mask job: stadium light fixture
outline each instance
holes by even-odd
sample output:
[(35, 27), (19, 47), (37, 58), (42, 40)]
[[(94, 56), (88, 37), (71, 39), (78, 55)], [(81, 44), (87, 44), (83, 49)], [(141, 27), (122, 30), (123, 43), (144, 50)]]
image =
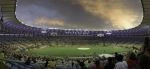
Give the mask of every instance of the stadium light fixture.
[(111, 35), (111, 33), (109, 32), (105, 33), (108, 35)]

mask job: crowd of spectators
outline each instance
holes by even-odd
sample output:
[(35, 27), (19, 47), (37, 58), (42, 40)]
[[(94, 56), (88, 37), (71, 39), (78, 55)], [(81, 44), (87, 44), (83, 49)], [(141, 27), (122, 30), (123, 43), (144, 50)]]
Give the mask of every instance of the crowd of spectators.
[[(32, 57), (26, 54), (11, 54), (11, 55), (6, 53), (3, 50), (0, 54), (1, 59), (2, 58), (6, 57), (5, 58), (14, 60), (18, 61), (22, 61), (24, 63), (19, 63), (22, 65), (32, 69), (44, 69), (48, 68), (55, 69), (150, 69), (149, 66), (150, 68), (150, 48), (146, 48), (144, 52), (145, 53), (136, 54), (132, 52), (130, 53), (126, 56), (122, 55), (123, 54), (116, 54), (115, 58), (111, 57), (110, 57), (105, 60), (109, 61), (104, 65), (100, 62), (104, 62), (99, 58), (94, 58), (94, 57), (90, 59), (85, 59), (87, 58), (81, 59), (61, 59), (46, 57), (35, 56), (33, 57), (32, 55)], [(1, 60), (0, 62), (6, 63), (5, 62)], [(5, 54), (5, 57), (4, 55)], [(124, 58), (125, 57), (125, 60)], [(39, 63), (40, 62), (42, 63)]]
[[(22, 61), (22, 63), (17, 63), (19, 64), (32, 69), (44, 69), (48, 68), (55, 69), (150, 69), (150, 52), (149, 39), (150, 38), (146, 37), (144, 43), (139, 51), (139, 53), (131, 52), (129, 52), (126, 56), (123, 54), (121, 54), (115, 53), (115, 57), (110, 57), (106, 59), (101, 60), (101, 58), (96, 58), (94, 57), (89, 59), (85, 58), (77, 59), (67, 59), (57, 58), (47, 57), (43, 56), (43, 57), (36, 55), (32, 56), (28, 54), (21, 52), (20, 53), (13, 51), (13, 49), (17, 49), (17, 46), (12, 46), (12, 47), (5, 45), (7, 46), (1, 46), (0, 58), (3, 58), (10, 59), (18, 61)], [(4, 69), (4, 64), (9, 63), (6, 61), (1, 60), (0, 63), (0, 69)], [(35, 48), (35, 46), (33, 45), (28, 46), (31, 48)], [(102, 64), (103, 61), (107, 61), (105, 60), (109, 61), (104, 64)]]

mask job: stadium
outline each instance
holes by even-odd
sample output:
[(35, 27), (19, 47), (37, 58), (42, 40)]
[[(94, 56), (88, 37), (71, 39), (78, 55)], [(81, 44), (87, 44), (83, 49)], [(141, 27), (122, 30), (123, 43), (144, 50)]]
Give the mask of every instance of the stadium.
[[(0, 28), (0, 46), (1, 52), (4, 51), (3, 55), (0, 54), (0, 69), (49, 69), (47, 68), (54, 69), (82, 69), (82, 67), (78, 68), (77, 67), (73, 67), (70, 65), (77, 60), (84, 61), (85, 65), (87, 60), (88, 61), (93, 61), (97, 59), (100, 59), (100, 65), (104, 67), (107, 62), (106, 59), (110, 57), (115, 58), (115, 53), (121, 54), (125, 56), (126, 56), (131, 52), (138, 54), (139, 51), (144, 42), (144, 38), (149, 36), (150, 32), (149, 25), (150, 19), (150, 1), (148, 0), (141, 0), (142, 7), (143, 11), (143, 16), (141, 24), (133, 28), (122, 30), (111, 30), (107, 31), (103, 30), (94, 30), (76, 29), (72, 29), (46, 28), (47, 29), (43, 28), (34, 27), (27, 25), (23, 23), (19, 20), (17, 19), (16, 14), (17, 0), (0, 0), (1, 13)], [(28, 57), (32, 57), (32, 59), (37, 59), (37, 64), (41, 67), (39, 68), (33, 68), (34, 66), (27, 65), (25, 64)], [(52, 63), (55, 58), (56, 63), (54, 67), (53, 66), (47, 67), (44, 66), (48, 59), (51, 66), (51, 61)], [(88, 67), (83, 69), (94, 69), (91, 67), (86, 66)], [(67, 66), (64, 66), (60, 63), (63, 63)], [(24, 59), (24, 61), (21, 60)], [(94, 61), (93, 64), (94, 66)]]

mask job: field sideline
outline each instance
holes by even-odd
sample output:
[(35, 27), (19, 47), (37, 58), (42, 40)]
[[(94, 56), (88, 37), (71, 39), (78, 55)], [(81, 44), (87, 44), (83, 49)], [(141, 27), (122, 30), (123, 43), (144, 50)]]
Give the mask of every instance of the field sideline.
[[(38, 55), (55, 56), (59, 57), (70, 56), (78, 56), (89, 55), (93, 55), (95, 51), (96, 54), (100, 54), (105, 53), (106, 54), (107, 53), (108, 54), (116, 52), (121, 52), (119, 53), (124, 52), (126, 52), (132, 50), (130, 49), (118, 47), (103, 47), (105, 46), (97, 47), (91, 47), (87, 46), (81, 47), (83, 46), (73, 47), (64, 47), (66, 46), (62, 47), (51, 47), (47, 46), (47, 47), (37, 49), (33, 49), (26, 52), (30, 54), (35, 54), (36, 53)], [(82, 49), (77, 49), (80, 48)]]

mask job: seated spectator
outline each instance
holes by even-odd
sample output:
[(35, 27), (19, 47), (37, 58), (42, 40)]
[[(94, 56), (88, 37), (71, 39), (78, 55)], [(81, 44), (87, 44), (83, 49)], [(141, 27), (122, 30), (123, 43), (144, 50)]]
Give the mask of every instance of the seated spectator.
[(84, 60), (85, 67), (88, 67), (88, 60)]
[(31, 64), (32, 68), (33, 69), (40, 69), (39, 63), (38, 65), (36, 62), (36, 60), (33, 60), (33, 64)]
[(128, 69), (132, 69), (132, 68), (136, 67), (136, 55), (133, 53), (131, 53), (129, 57), (129, 59), (128, 57), (126, 61), (128, 65)]
[[(4, 64), (5, 62), (0, 60), (0, 69), (5, 69), (5, 65)], [(0, 58), (4, 58), (4, 51), (1, 51), (0, 54)]]
[(88, 60), (88, 65), (89, 63), (88, 67), (91, 68), (94, 66), (94, 62), (90, 60), (89, 62)]
[(78, 60), (76, 60), (75, 67), (79, 69), (80, 67), (79, 63), (81, 62)]
[(100, 61), (98, 60), (96, 60), (95, 62), (95, 66), (91, 69), (103, 69), (100, 65)]
[(108, 62), (105, 66), (104, 69), (114, 69), (115, 65), (116, 64), (112, 63), (113, 59), (110, 57), (108, 58)]
[(117, 57), (117, 63), (115, 64), (115, 68), (113, 69), (128, 69), (128, 66), (126, 61), (123, 61), (123, 55), (119, 54), (120, 55), (117, 55), (116, 59)]
[(20, 61), (24, 61), (24, 60), (23, 56), (19, 55), (21, 56), (18, 56), (18, 58)]
[[(4, 58), (4, 51), (1, 51), (0, 54), (0, 58)], [(4, 62), (3, 60), (2, 62)]]
[(50, 67), (53, 69), (55, 69), (56, 65), (56, 62), (53, 58), (51, 62), (50, 60)]
[(31, 57), (28, 57), (28, 58), (25, 62), (26, 65), (30, 65), (31, 63)]
[(143, 54), (139, 56), (138, 65), (139, 69), (150, 69), (150, 48), (149, 48), (145, 50), (144, 54)]
[(86, 69), (86, 67), (83, 60), (81, 60), (79, 64), (80, 64), (81, 69)]
[(67, 68), (67, 63), (64, 61), (61, 62), (62, 68), (66, 69), (64, 68)]
[(71, 64), (73, 68), (74, 66), (75, 68), (75, 64), (73, 60)]

